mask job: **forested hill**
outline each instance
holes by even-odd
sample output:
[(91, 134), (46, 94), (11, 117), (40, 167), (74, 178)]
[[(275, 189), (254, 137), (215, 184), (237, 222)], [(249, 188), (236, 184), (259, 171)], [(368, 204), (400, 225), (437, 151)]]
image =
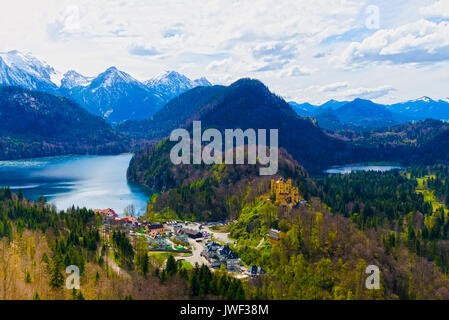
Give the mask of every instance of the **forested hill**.
[(352, 148), (343, 141), (330, 137), (319, 128), (311, 119), (299, 117), (283, 99), (270, 92), (268, 88), (258, 80), (248, 79), (242, 79), (226, 87), (218, 86), (194, 89), (173, 100), (151, 119), (139, 123), (131, 122), (117, 128), (136, 137), (142, 134), (145, 138), (160, 139), (168, 136), (172, 130), (182, 127), (190, 129), (194, 120), (201, 120), (203, 128), (215, 128), (221, 130), (239, 128), (244, 129), (279, 129), (279, 146), (286, 149), (296, 160), (309, 170), (320, 169), (341, 161), (340, 157), (350, 155)]
[(91, 114), (76, 103), (68, 99), (40, 92), (32, 91), (17, 87), (8, 87), (2, 86), (0, 90), (0, 159), (11, 159), (69, 154), (108, 154), (129, 151), (129, 140), (118, 133), (104, 120)]
[[(243, 199), (250, 197), (258, 196), (260, 192), (268, 192), (270, 177), (259, 176), (259, 165), (173, 165), (169, 157), (170, 151), (174, 143), (164, 139), (156, 147), (136, 155), (132, 160), (128, 172), (128, 179), (143, 184), (161, 192), (160, 196), (154, 199), (151, 204), (153, 212), (157, 217), (151, 217), (151, 221), (157, 218), (179, 217), (183, 220), (188, 219), (209, 220), (228, 219), (238, 216)], [(300, 187), (304, 191), (309, 189), (305, 186), (311, 183), (304, 168), (297, 163), (286, 151), (281, 149), (279, 157), (279, 174), (272, 177), (286, 176), (291, 177)], [(248, 193), (248, 186), (253, 186), (254, 188), (251, 196)], [(169, 212), (164, 212), (165, 208), (170, 208)]]
[(437, 163), (449, 163), (449, 123), (438, 120), (429, 119), (412, 123), (406, 123), (389, 128), (367, 131), (360, 134), (353, 131), (344, 131), (340, 132), (335, 136), (353, 144), (356, 149), (360, 150), (359, 157), (366, 161), (391, 161), (398, 162), (404, 165), (431, 165)]
[[(91, 210), (74, 208), (58, 212), (42, 196), (38, 202), (27, 201), (20, 192), (16, 195), (9, 189), (0, 189), (0, 273), (2, 281), (0, 288), (0, 300), (110, 300), (207, 299), (245, 299), (245, 292), (241, 281), (221, 272), (213, 273), (205, 266), (186, 267), (172, 256), (162, 261), (149, 253), (148, 242), (141, 238), (130, 240), (118, 225), (111, 229), (102, 228), (104, 221)], [(67, 280), (66, 267), (75, 265), (79, 268), (81, 285), (79, 289), (68, 290), (65, 285)]]
[[(164, 189), (160, 195), (154, 195), (148, 206), (146, 218), (152, 221), (181, 220), (195, 220), (202, 221), (224, 219), (231, 222), (226, 228), (235, 242), (232, 248), (247, 265), (258, 265), (269, 273), (260, 279), (248, 282), (246, 288), (247, 297), (264, 299), (449, 299), (449, 283), (443, 272), (447, 272), (447, 251), (444, 246), (449, 223), (442, 221), (441, 209), (432, 217), (432, 208), (415, 189), (418, 184), (413, 173), (410, 177), (394, 172), (381, 175), (374, 173), (361, 173), (357, 175), (333, 176), (326, 179), (311, 179), (302, 167), (285, 152), (281, 152), (279, 176), (293, 179), (294, 185), (299, 186), (300, 194), (309, 202), (293, 207), (276, 206), (270, 198), (269, 177), (258, 177), (256, 166), (239, 165), (185, 166), (173, 166), (168, 158), (172, 143), (165, 139), (157, 147), (135, 157), (129, 171), (130, 178), (142, 178), (141, 183)], [(381, 290), (367, 290), (365, 286), (367, 265), (377, 265), (381, 273)], [(269, 241), (268, 235), (272, 227), (281, 231), (280, 241)], [(440, 180), (438, 190), (447, 190)]]

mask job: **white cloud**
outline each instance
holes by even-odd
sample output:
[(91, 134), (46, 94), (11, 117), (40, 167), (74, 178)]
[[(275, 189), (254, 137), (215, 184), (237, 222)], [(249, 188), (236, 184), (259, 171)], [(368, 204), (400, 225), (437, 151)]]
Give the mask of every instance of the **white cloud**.
[[(330, 98), (338, 98), (346, 91), (361, 88), (375, 88), (372, 92), (360, 90), (360, 94), (375, 96), (389, 91), (382, 99), (389, 99), (394, 95), (407, 98), (416, 94), (447, 97), (447, 80), (444, 74), (449, 74), (448, 23), (437, 19), (418, 21), (424, 17), (434, 17), (436, 13), (446, 14), (444, 1), (428, 1), (431, 5), (424, 9), (421, 0), (396, 1), (378, 0), (316, 0), (312, 1), (292, 0), (258, 0), (256, 6), (253, 0), (208, 0), (175, 1), (157, 0), (43, 0), (39, 1), (16, 0), (3, 2), (0, 13), (0, 51), (17, 50), (32, 53), (63, 72), (71, 68), (91, 77), (114, 65), (141, 80), (145, 80), (164, 70), (178, 70), (193, 78), (205, 76), (215, 83), (229, 84), (241, 77), (258, 78), (280, 95), (296, 97), (314, 103)], [(371, 3), (380, 7), (380, 25), (384, 30), (372, 31), (365, 27), (366, 9)], [(399, 91), (381, 90), (386, 84), (393, 86)], [(336, 67), (336, 63), (354, 69), (350, 71)], [(354, 70), (355, 65), (365, 67)], [(426, 64), (425, 68), (414, 63)], [(327, 59), (334, 63), (326, 64)]]
[(320, 88), (319, 89), (320, 92), (334, 92), (338, 91), (342, 89), (348, 88), (349, 86), (348, 82), (335, 82), (337, 83), (333, 83), (325, 85)]
[(429, 63), (449, 60), (449, 22), (445, 21), (438, 23), (422, 19), (416, 22), (407, 24), (393, 29), (379, 30), (372, 35), (366, 38), (361, 42), (352, 42), (340, 57), (330, 59), (334, 63), (339, 63), (346, 67), (352, 68), (374, 62), (387, 62), (399, 64), (410, 63)]
[(425, 17), (432, 18), (449, 18), (449, 3), (445, 0), (439, 0), (430, 5), (423, 8), (422, 7), (420, 11)]
[(313, 74), (318, 71), (318, 69), (308, 68), (309, 67), (292, 66), (283, 72), (282, 75), (284, 77), (298, 77), (309, 76)]
[(150, 45), (146, 44), (132, 44), (129, 48), (129, 50), (130, 54), (140, 56), (155, 56), (160, 55), (160, 52), (154, 47)]
[(340, 93), (340, 97), (347, 99), (363, 98), (364, 99), (377, 99), (386, 95), (387, 95), (396, 90), (395, 88), (387, 86), (380, 86), (382, 87), (372, 88), (367, 88), (361, 87), (359, 88), (349, 89)]
[(331, 99), (342, 101), (347, 100), (352, 100), (356, 98), (375, 100), (386, 96), (398, 90), (391, 86), (366, 87), (362, 86), (357, 86), (351, 83), (343, 81), (341, 82), (330, 83), (322, 86), (312, 86), (302, 89), (297, 92), (296, 99), (294, 97), (293, 99), (300, 102), (316, 101), (317, 106)]

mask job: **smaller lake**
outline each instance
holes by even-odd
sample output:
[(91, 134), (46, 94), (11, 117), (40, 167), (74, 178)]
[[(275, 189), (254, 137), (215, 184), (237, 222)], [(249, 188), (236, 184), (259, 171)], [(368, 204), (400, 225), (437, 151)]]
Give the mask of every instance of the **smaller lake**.
[(66, 156), (8, 161), (0, 161), (0, 186), (4, 187), (9, 186), (14, 193), (21, 189), (27, 199), (36, 200), (42, 195), (46, 197), (49, 202), (55, 205), (60, 210), (65, 210), (73, 205), (80, 208), (99, 209), (111, 208), (121, 215), (127, 206), (134, 204), (136, 215), (145, 213), (147, 202), (151, 194), (151, 190), (142, 186), (133, 184), (127, 181), (126, 174), (132, 155), (127, 154), (111, 156)]
[(348, 166), (333, 168), (328, 169), (324, 171), (325, 173), (332, 174), (348, 174), (353, 172), (362, 171), (369, 171), (384, 172), (397, 169), (402, 169), (402, 167), (398, 166), (389, 166), (377, 165), (379, 166), (372, 165), (369, 165), (365, 166)]

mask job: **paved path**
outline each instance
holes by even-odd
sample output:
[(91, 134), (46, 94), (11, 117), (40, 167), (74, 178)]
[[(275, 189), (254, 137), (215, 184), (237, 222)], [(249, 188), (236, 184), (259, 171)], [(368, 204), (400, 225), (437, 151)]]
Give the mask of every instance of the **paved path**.
[(264, 243), (265, 239), (265, 237), (263, 237), (259, 244), (256, 246), (256, 250), (257, 249)]
[(232, 244), (234, 243), (233, 241), (229, 239), (229, 233), (226, 233), (216, 232), (213, 230), (207, 227), (206, 230), (216, 239), (224, 243), (228, 244)]
[(189, 239), (189, 244), (191, 245), (192, 249), (192, 255), (190, 256), (176, 256), (175, 259), (178, 260), (183, 260), (187, 261), (193, 265), (191, 266), (195, 266), (196, 263), (200, 266), (204, 264), (209, 265), (208, 261), (203, 257), (201, 256), (201, 252), (202, 252), (204, 248), (204, 244), (202, 243), (197, 243), (195, 240)]

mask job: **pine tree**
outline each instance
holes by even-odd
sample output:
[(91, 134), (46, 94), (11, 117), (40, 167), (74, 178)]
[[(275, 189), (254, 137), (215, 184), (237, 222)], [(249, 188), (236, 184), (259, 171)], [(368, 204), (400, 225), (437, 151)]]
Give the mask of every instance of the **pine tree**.
[(62, 273), (59, 269), (59, 266), (57, 262), (54, 262), (50, 268), (50, 279), (49, 283), (51, 287), (55, 289), (60, 288), (63, 286), (64, 282), (64, 277)]
[(25, 275), (25, 283), (29, 284), (30, 282), (31, 284), (32, 278), (31, 280), (31, 275), (29, 271), (30, 270), (26, 270)]
[(21, 201), (25, 198), (24, 197), (22, 189), (19, 189), (18, 192), (18, 200)]
[(166, 271), (168, 276), (171, 276), (177, 273), (177, 265), (176, 261), (172, 255), (170, 255), (167, 260), (166, 265)]

